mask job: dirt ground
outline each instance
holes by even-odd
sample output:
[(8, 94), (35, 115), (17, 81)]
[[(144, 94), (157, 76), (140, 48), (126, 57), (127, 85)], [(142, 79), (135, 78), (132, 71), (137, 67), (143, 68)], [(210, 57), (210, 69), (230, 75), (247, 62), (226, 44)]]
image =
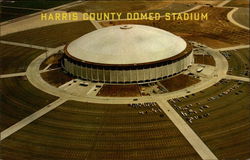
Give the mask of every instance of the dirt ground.
[(138, 85), (103, 85), (103, 86), (97, 94), (97, 96), (110, 97), (134, 97), (141, 96), (140, 92), (139, 87)]
[(196, 78), (186, 75), (182, 74), (175, 76), (171, 78), (169, 78), (165, 80), (160, 81), (161, 84), (166, 87), (169, 92), (170, 92), (182, 89), (192, 85), (199, 82), (200, 80)]
[(71, 79), (72, 81), (72, 77), (71, 77), (65, 73), (63, 72), (61, 68), (57, 69), (50, 71), (42, 73), (41, 72), (41, 77), (47, 82), (52, 85), (56, 87), (58, 87), (70, 81)]
[(208, 13), (208, 20), (200, 21), (166, 21), (163, 17), (159, 21), (141, 20), (132, 20), (128, 21), (124, 20), (122, 21), (102, 22), (101, 24), (104, 26), (108, 26), (122, 24), (140, 24), (152, 26), (166, 30), (182, 37), (188, 40), (196, 41), (205, 44), (210, 47), (214, 48), (218, 48), (229, 47), (239, 45), (244, 45), (248, 44), (249, 38), (249, 32), (246, 30), (240, 28), (229, 22), (227, 18), (227, 14), (233, 9), (227, 8), (205, 7), (205, 6), (191, 12)]
[(60, 66), (61, 60), (63, 56), (63, 54), (62, 54), (56, 53), (58, 54), (54, 54), (50, 56), (45, 60), (44, 60), (40, 66), (40, 70), (46, 69), (45, 68), (49, 65), (55, 65)]
[(194, 63), (203, 64), (215, 66), (215, 62), (212, 56), (208, 55), (203, 55), (205, 56), (201, 55), (194, 55)]

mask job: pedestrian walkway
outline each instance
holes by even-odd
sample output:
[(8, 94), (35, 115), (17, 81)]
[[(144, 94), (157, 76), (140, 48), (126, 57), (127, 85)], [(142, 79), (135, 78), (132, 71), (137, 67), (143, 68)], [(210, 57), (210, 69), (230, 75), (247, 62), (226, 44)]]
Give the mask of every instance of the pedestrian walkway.
[(249, 30), (249, 28), (235, 21), (233, 17), (232, 18), (233, 14), (240, 8), (234, 8), (234, 9), (230, 11), (227, 15), (227, 17), (230, 22), (243, 29)]
[(103, 28), (97, 21), (93, 20), (89, 21), (94, 25), (96, 29), (100, 29)]
[(232, 0), (225, 0), (223, 1), (216, 6), (218, 7), (223, 7), (224, 6)]
[(0, 75), (0, 78), (7, 78), (14, 77), (25, 76), (26, 74), (26, 72), (21, 72), (19, 73), (5, 74)]
[(60, 97), (59, 99), (53, 102), (41, 109), (27, 117), (13, 125), (1, 132), (1, 141), (17, 131), (29, 124), (35, 120), (39, 118), (62, 104), (68, 100)]
[(0, 7), (5, 8), (18, 9), (27, 10), (38, 11), (42, 11), (43, 9), (32, 8), (20, 7), (6, 6), (2, 6)]
[(246, 77), (237, 76), (231, 75), (226, 75), (226, 77), (224, 78), (228, 79), (239, 80), (247, 82), (250, 82), (250, 78)]
[(51, 50), (52, 48), (41, 46), (34, 45), (30, 44), (20, 43), (16, 42), (12, 42), (8, 41), (0, 40), (0, 43), (5, 44), (17, 46), (25, 47), (37, 49), (44, 50)]
[(250, 45), (240, 45), (238, 46), (230, 47), (215, 49), (218, 51), (226, 51), (235, 50), (249, 48), (250, 46)]
[(217, 158), (207, 146), (200, 138), (191, 128), (180, 116), (163, 97), (154, 98), (156, 99), (156, 101), (160, 107), (179, 130), (192, 146), (200, 156), (202, 159), (207, 160), (217, 160)]

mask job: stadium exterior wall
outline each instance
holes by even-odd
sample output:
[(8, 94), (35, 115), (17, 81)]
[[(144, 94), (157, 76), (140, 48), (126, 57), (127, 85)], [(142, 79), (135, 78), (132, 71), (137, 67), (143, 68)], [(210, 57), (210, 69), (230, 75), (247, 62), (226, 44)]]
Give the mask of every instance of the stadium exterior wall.
[(62, 61), (62, 65), (64, 69), (70, 74), (78, 78), (96, 82), (111, 83), (145, 83), (154, 81), (158, 80), (175, 75), (187, 69), (193, 62), (193, 54), (192, 49), (175, 59), (168, 60), (162, 61), (158, 63), (151, 63), (140, 65), (127, 65), (129, 66), (110, 65), (104, 66), (106, 65), (93, 64), (76, 60), (66, 54), (65, 55)]

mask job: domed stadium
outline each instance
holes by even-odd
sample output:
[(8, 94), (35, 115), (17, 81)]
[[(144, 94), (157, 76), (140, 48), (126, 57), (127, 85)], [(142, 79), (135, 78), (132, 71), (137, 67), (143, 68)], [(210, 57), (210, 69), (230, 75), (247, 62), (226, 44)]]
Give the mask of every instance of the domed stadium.
[(183, 39), (171, 33), (161, 29), (143, 25), (118, 25), (97, 30), (84, 35), (68, 44), (64, 49), (65, 55), (63, 61), (63, 68), (70, 74), (76, 77), (91, 81), (110, 83), (144, 83), (158, 80), (175, 75), (187, 69), (193, 62), (192, 46)]

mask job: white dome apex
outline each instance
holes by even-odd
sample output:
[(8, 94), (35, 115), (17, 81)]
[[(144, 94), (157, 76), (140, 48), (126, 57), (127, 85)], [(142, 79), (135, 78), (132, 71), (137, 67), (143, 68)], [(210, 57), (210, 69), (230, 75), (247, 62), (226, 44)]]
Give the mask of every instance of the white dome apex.
[(86, 34), (70, 43), (67, 47), (67, 51), (71, 56), (76, 58), (84, 62), (84, 61), (101, 64), (116, 64), (120, 65), (133, 64), (148, 63), (158, 61), (169, 58), (175, 56), (184, 51), (188, 44), (181, 38), (171, 33), (164, 30), (148, 26), (142, 25), (132, 25), (120, 25), (103, 28)]

